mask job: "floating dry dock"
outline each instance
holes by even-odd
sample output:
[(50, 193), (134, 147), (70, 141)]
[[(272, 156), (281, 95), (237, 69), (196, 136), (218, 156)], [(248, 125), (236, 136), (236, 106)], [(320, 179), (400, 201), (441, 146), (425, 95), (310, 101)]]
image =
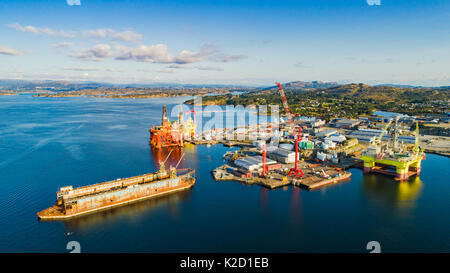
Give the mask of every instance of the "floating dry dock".
[(77, 188), (72, 188), (72, 186), (62, 187), (57, 193), (57, 201), (55, 205), (42, 211), (37, 213), (38, 218), (44, 220), (62, 220), (130, 203), (191, 188), (195, 183), (194, 170), (190, 169), (180, 169), (170, 168), (169, 173), (162, 166), (158, 172), (141, 175)]

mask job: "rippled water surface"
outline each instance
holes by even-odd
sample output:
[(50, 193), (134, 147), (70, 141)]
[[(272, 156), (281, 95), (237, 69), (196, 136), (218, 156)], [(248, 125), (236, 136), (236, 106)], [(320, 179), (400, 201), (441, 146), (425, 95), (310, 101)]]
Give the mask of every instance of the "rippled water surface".
[[(380, 242), (382, 251), (390, 252), (409, 251), (433, 251), (448, 252), (450, 248), (450, 203), (449, 158), (429, 154), (424, 162), (421, 178), (399, 183), (380, 175), (363, 176), (360, 170), (352, 170), (352, 181), (310, 192), (290, 187), (271, 191), (257, 186), (249, 186), (234, 182), (215, 182), (209, 171), (223, 163), (222, 156), (229, 148), (221, 146), (188, 146), (184, 149), (185, 159), (180, 165), (196, 169), (197, 184), (190, 190), (62, 222), (39, 222), (35, 213), (55, 203), (55, 191), (62, 185), (80, 186), (155, 171), (158, 160), (165, 157), (167, 152), (152, 151), (148, 144), (148, 129), (154, 123), (160, 124), (162, 104), (167, 104), (169, 109), (187, 98), (125, 100), (85, 98), (33, 98), (29, 95), (0, 97), (0, 252), (67, 252), (66, 243), (73, 240), (79, 241), (83, 252), (333, 252), (366, 252), (366, 243), (375, 240)], [(168, 161), (176, 162), (181, 151), (173, 151)]]

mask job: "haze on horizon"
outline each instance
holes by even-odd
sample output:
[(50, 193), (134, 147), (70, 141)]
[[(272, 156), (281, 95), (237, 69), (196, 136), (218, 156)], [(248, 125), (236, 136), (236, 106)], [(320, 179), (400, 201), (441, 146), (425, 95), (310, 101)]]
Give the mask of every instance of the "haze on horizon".
[(8, 79), (89, 81), (119, 83), (156, 83), (272, 85), (274, 81), (333, 81), (341, 83), (362, 82), (369, 84), (397, 84), (431, 86), (450, 86), (450, 2), (445, 0), (426, 1), (414, 0), (381, 0), (381, 5), (369, 5), (367, 0), (308, 0), (257, 0), (218, 0), (214, 1), (192, 0), (163, 1), (145, 0), (126, 1), (86, 0), (77, 1), (59, 0), (26, 1), (22, 0), (0, 1), (0, 78)]

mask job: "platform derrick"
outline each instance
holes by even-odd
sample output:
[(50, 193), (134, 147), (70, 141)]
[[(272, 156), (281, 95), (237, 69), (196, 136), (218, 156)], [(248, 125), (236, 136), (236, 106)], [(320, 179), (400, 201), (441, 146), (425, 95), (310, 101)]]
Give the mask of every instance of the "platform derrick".
[[(425, 155), (418, 145), (419, 141), (419, 132), (417, 122), (415, 132), (416, 138), (413, 150), (408, 150), (407, 147), (398, 141), (399, 132), (398, 117), (397, 119), (391, 120), (385, 127), (382, 133), (379, 135), (362, 155), (362, 159), (364, 162), (364, 173), (378, 173), (395, 176), (395, 180), (405, 180), (414, 175), (419, 176), (421, 171), (421, 162)], [(382, 140), (383, 136), (388, 133), (389, 137), (388, 141), (384, 142)]]
[(153, 125), (153, 127), (149, 130), (150, 134), (150, 143), (152, 147), (159, 149), (165, 147), (169, 147), (178, 146), (182, 147), (184, 144), (183, 130), (182, 125), (182, 121), (180, 120), (177, 122), (170, 122), (170, 121), (167, 115), (167, 109), (165, 105), (163, 107), (162, 119), (161, 126), (157, 126)]

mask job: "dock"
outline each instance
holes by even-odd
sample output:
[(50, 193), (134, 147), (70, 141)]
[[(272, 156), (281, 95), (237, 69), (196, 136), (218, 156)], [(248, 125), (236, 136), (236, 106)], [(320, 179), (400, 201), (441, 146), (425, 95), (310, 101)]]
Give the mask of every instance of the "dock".
[[(305, 188), (311, 190), (326, 186), (331, 185), (350, 180), (351, 173), (343, 170), (337, 167), (318, 164), (313, 164), (302, 162), (302, 167), (305, 176), (297, 179), (292, 176), (288, 176), (284, 171), (274, 172), (265, 177), (259, 177), (257, 173), (251, 176), (237, 175), (240, 173), (232, 171), (236, 168), (231, 164), (225, 164), (215, 169), (211, 172), (215, 181), (234, 181), (252, 185), (259, 185), (270, 189), (274, 189), (291, 185)], [(289, 164), (286, 164), (283, 169), (287, 169), (291, 167)], [(348, 163), (343, 165), (344, 168), (350, 166)]]
[(301, 186), (306, 188), (310, 190), (316, 189), (325, 186), (335, 184), (346, 181), (350, 180), (351, 174), (350, 172), (346, 172), (342, 173), (337, 174), (337, 176), (333, 177), (330, 176), (327, 178), (315, 176), (311, 176), (293, 182), (293, 185), (297, 186)]

